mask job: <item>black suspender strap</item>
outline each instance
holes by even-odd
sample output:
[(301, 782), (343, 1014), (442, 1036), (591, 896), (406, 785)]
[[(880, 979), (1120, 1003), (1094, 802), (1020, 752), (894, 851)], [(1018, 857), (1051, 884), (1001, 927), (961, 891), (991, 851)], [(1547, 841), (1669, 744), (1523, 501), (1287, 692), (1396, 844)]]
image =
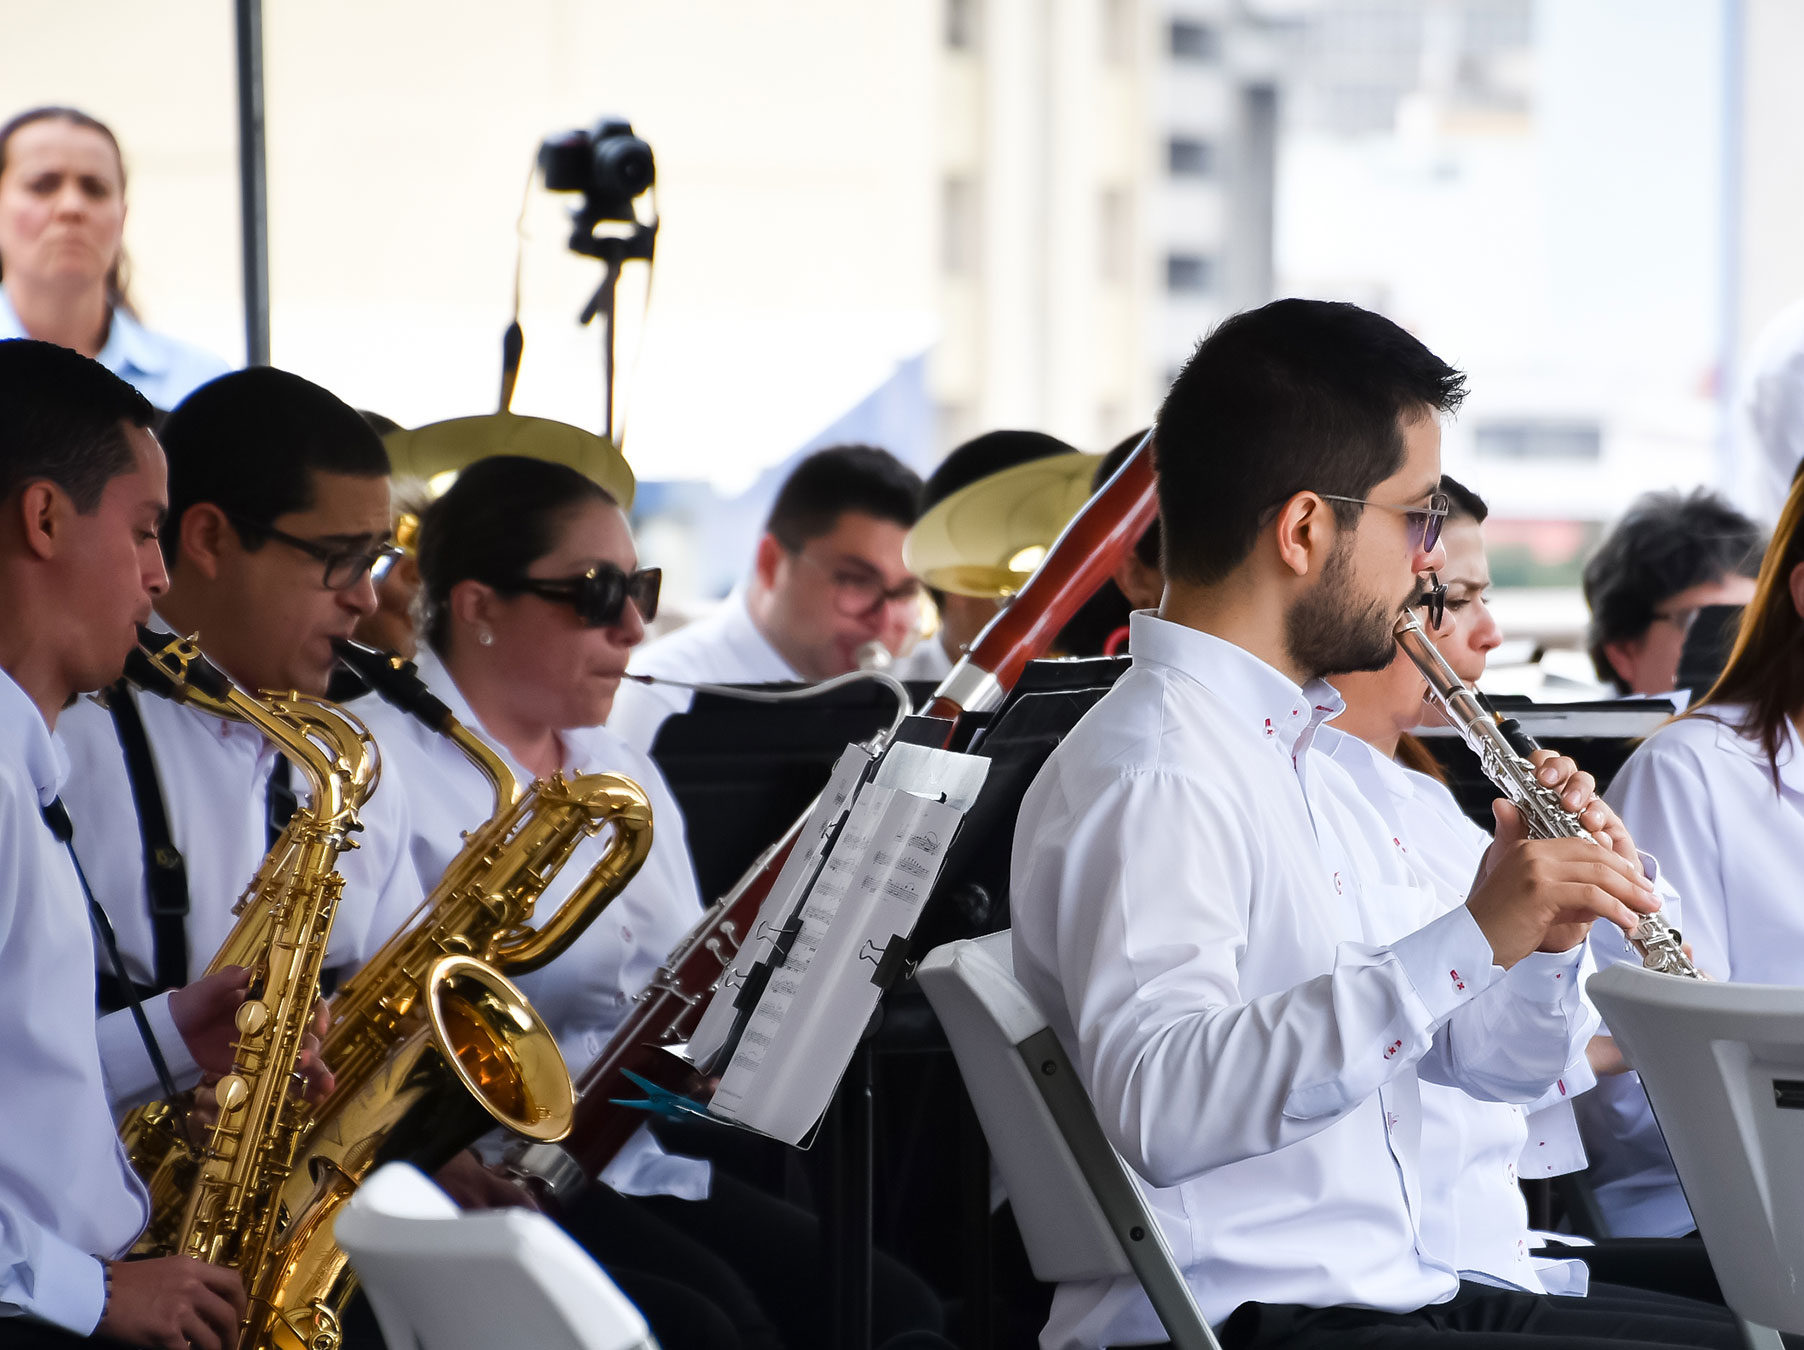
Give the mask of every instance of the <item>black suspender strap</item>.
[[(186, 919), (191, 905), (184, 858), (173, 842), (163, 797), (142, 719), (130, 690), (121, 682), (111, 690), (108, 704), (124, 755), (140, 831), (153, 947), (153, 985), (159, 990), (178, 988), (189, 982)], [(125, 979), (122, 967), (118, 978)]]
[(45, 824), (66, 849), (87, 902), (92, 926), (107, 954), (166, 1101), (173, 1101), (177, 1094), (172, 1074), (142, 1006), (137, 990), (128, 977), (110, 921), (95, 899), (72, 843), (73, 823), (59, 797), (41, 809)]

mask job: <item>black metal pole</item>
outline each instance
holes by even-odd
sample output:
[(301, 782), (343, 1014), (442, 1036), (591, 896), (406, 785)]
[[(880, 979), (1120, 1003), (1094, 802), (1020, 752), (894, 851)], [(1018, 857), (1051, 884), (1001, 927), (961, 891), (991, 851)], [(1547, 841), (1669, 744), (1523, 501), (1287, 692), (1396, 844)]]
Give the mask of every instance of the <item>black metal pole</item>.
[(270, 336), (266, 150), (263, 75), (263, 29), (261, 0), (235, 0), (237, 61), (238, 122), (243, 284), (247, 365), (268, 365), (270, 360)]

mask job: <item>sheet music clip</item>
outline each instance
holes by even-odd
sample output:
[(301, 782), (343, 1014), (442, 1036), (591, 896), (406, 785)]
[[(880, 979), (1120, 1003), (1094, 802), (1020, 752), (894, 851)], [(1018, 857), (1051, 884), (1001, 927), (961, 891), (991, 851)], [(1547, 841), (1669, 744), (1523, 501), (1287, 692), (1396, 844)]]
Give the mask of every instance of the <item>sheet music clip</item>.
[(908, 940), (901, 935), (893, 935), (881, 950), (872, 940), (866, 939), (858, 955), (859, 961), (871, 963), (874, 968), (870, 976), (870, 982), (886, 992), (898, 977), (909, 973)]
[(641, 1099), (610, 1098), (613, 1104), (676, 1120), (695, 1119), (713, 1120), (705, 1107), (684, 1096), (673, 1092), (630, 1070), (622, 1070), (624, 1076), (647, 1095)]

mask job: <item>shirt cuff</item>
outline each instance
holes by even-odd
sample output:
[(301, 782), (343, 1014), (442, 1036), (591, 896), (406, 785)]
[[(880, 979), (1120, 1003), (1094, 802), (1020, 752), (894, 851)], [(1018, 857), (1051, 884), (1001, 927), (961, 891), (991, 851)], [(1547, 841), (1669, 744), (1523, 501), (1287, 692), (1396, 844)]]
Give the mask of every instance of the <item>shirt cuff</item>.
[(76, 1248), (53, 1233), (42, 1230), (43, 1243), (32, 1271), (33, 1298), (22, 1310), (28, 1314), (83, 1336), (92, 1335), (104, 1312), (105, 1298), (105, 1272), (100, 1259)]
[(1586, 951), (1586, 942), (1581, 941), (1565, 952), (1531, 952), (1510, 969), (1505, 978), (1513, 994), (1545, 1006), (1553, 1006), (1576, 1000), (1582, 984), (1579, 971)]
[[(96, 1033), (108, 1094), (115, 1107), (126, 1107), (154, 1099), (162, 1091), (153, 1064), (129, 1008), (101, 1017), (96, 1024)], [(200, 1069), (179, 1032), (170, 1009), (170, 996), (166, 992), (142, 1003), (146, 1019), (178, 1088), (190, 1087), (200, 1078)]]
[(1390, 948), (1435, 1027), (1445, 1023), (1461, 1007), (1493, 984), (1506, 973), (1492, 962), (1491, 946), (1468, 909), (1460, 905), (1416, 931), (1390, 944)]

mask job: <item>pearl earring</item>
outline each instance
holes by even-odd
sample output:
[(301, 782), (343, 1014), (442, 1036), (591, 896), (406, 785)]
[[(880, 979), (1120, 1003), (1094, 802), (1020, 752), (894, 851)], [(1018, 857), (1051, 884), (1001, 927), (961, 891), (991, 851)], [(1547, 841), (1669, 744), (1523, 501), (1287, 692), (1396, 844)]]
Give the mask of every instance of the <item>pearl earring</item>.
[(493, 645), (494, 639), (493, 634), (486, 629), (479, 631), (477, 638), (480, 645), (487, 647)]

